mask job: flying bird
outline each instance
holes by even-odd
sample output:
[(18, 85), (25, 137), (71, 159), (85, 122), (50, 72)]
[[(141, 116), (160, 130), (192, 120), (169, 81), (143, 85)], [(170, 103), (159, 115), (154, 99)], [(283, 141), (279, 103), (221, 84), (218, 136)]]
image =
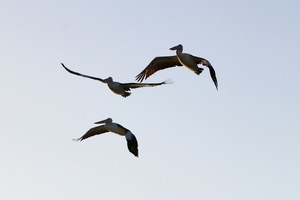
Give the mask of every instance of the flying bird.
[(144, 87), (152, 87), (160, 85), (172, 83), (171, 81), (165, 81), (158, 83), (121, 83), (113, 81), (112, 77), (107, 77), (109, 78), (103, 79), (99, 78), (78, 73), (69, 69), (62, 63), (60, 64), (70, 73), (87, 78), (88, 78), (100, 81), (107, 84), (110, 90), (116, 94), (120, 95), (124, 97), (127, 97), (132, 93), (128, 92), (132, 89)]
[(125, 137), (127, 141), (127, 145), (128, 149), (134, 156), (138, 157), (138, 142), (136, 138), (132, 132), (126, 128), (120, 125), (121, 124), (114, 123), (112, 119), (111, 118), (107, 118), (107, 119), (97, 122), (94, 123), (97, 124), (102, 124), (104, 125), (97, 126), (89, 130), (81, 137), (77, 139), (72, 139), (76, 141), (81, 141), (90, 137), (104, 133), (108, 132), (112, 132), (117, 134), (121, 136), (125, 136)]
[(214, 69), (208, 60), (204, 59), (205, 58), (197, 57), (190, 54), (184, 53), (183, 52), (183, 46), (180, 44), (169, 49), (172, 50), (176, 50), (176, 56), (169, 56), (155, 57), (145, 69), (135, 77), (138, 82), (142, 82), (145, 78), (146, 79), (157, 71), (172, 67), (179, 66), (184, 66), (196, 73), (198, 76), (203, 70), (203, 68), (198, 68), (197, 64), (201, 64), (209, 68), (210, 74), (211, 77), (217, 89), (218, 89), (218, 86), (216, 74)]

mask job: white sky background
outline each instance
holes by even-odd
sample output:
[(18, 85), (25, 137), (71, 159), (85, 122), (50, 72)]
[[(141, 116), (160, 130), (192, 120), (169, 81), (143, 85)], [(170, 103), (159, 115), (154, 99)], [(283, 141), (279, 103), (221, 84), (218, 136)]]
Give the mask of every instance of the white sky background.
[[(0, 40), (1, 92), (0, 129), (1, 133), (0, 148), (0, 199), (10, 200), (97, 199), (137, 199), (150, 200), (154, 199), (259, 200), (296, 200), (300, 199), (300, 90), (299, 67), (300, 1), (233, 1), (130, 1), (16, 1), (0, 1), (0, 19), (1, 29)], [(131, 96), (125, 99), (112, 93), (104, 84), (69, 74), (60, 66), (61, 62), (75, 71), (104, 78), (111, 76), (118, 82), (134, 82), (136, 76), (156, 56), (175, 54), (167, 49), (180, 43), (184, 45), (184, 51), (208, 59), (215, 68), (219, 84), (219, 92), (215, 88), (206, 67), (200, 77), (185, 68), (176, 68), (160, 71), (149, 78), (146, 82), (158, 82), (171, 78), (175, 84), (133, 90)], [(138, 137), (140, 157), (136, 159), (127, 149), (125, 138), (109, 133), (78, 143), (72, 141), (94, 126), (94, 122), (108, 117), (131, 130)]]

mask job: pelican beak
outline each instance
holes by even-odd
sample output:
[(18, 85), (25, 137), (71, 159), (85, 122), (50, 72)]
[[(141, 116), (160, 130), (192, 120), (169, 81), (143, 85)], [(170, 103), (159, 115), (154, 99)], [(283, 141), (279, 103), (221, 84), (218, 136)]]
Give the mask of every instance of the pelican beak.
[(170, 48), (170, 50), (177, 50), (179, 45), (175, 45), (177, 46)]
[(101, 124), (106, 123), (107, 119), (93, 123), (96, 124)]
[(178, 46), (179, 45), (175, 46), (169, 49), (170, 50), (177, 50)]

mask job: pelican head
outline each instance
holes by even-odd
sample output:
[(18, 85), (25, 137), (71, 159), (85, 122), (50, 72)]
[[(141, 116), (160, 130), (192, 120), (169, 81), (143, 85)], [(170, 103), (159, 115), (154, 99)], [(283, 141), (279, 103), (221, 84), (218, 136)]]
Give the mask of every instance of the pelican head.
[(107, 118), (107, 119), (101, 121), (95, 122), (95, 124), (99, 124), (108, 123), (112, 123), (112, 119), (111, 118)]
[(113, 81), (112, 77), (109, 77), (103, 80), (104, 83), (109, 83), (113, 82)]
[(178, 50), (182, 51), (183, 50), (183, 46), (180, 44), (176, 46), (175, 46), (169, 49), (172, 50)]

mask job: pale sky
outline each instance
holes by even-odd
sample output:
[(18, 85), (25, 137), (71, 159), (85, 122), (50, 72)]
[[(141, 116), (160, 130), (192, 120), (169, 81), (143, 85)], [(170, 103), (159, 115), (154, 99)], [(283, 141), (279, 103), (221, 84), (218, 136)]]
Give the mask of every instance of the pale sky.
[[(148, 200), (200, 200), (300, 200), (300, 72), (299, 68), (300, 58), (300, 2), (295, 0), (279, 1), (239, 1), (192, 0), (146, 1), (70, 1), (59, 0), (32, 1), (11, 0), (0, 2), (0, 16), (1, 32), (0, 42), (1, 90), (0, 191), (0, 200), (99, 200), (139, 199)], [(106, 78), (111, 75), (118, 82), (135, 82), (135, 76), (143, 70), (155, 56), (175, 55), (169, 48), (182, 43), (185, 52), (208, 59), (216, 71), (220, 90), (215, 89), (207, 67), (200, 76), (184, 68), (171, 68), (153, 74), (146, 82), (159, 82), (171, 78), (174, 84), (132, 90), (132, 95), (126, 98), (113, 94), (103, 83), (68, 74), (61, 66), (61, 62), (71, 69), (85, 74)], [(111, 133), (100, 135), (81, 142), (73, 142), (72, 138), (77, 138), (96, 125), (92, 124), (108, 117), (129, 129), (136, 136), (139, 143), (140, 158), (134, 157), (127, 149), (125, 138)]]

